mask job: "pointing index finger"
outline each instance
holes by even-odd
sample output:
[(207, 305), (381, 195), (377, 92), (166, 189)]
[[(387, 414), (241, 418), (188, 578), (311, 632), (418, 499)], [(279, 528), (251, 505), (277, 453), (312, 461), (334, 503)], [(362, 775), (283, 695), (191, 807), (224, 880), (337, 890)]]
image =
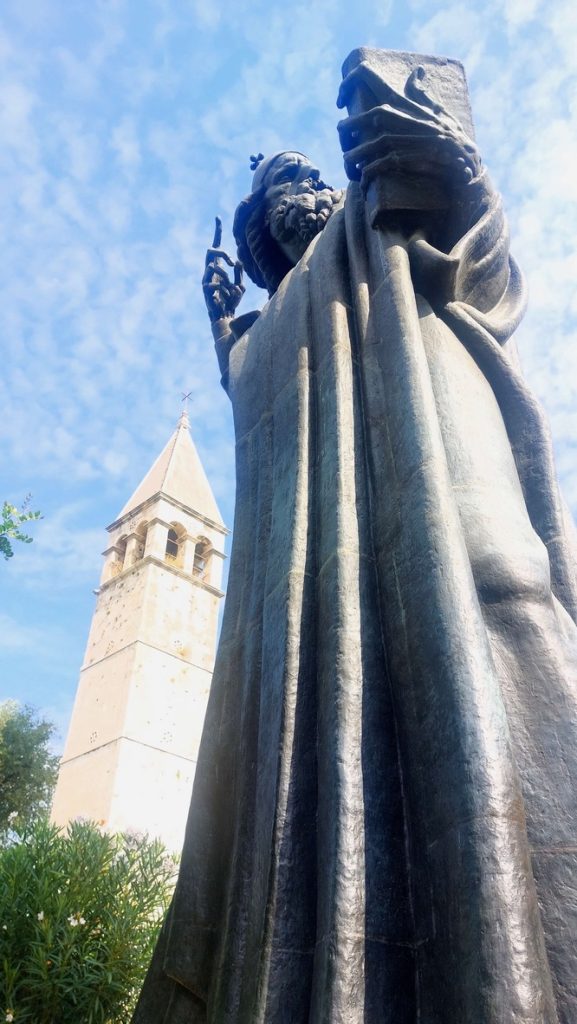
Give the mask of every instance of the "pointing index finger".
[(220, 249), (222, 236), (222, 221), (217, 215), (215, 218), (215, 227), (214, 238), (212, 246), (213, 249)]

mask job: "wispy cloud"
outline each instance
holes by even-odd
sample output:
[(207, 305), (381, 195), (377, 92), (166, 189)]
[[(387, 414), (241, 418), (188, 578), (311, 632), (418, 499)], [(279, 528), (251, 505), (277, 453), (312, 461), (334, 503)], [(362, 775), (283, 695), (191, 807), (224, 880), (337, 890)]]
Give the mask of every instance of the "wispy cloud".
[[(8, 580), (22, 587), (33, 588), (36, 593), (46, 590), (52, 592), (77, 587), (80, 581), (97, 580), (100, 566), (100, 551), (104, 548), (105, 536), (101, 527), (87, 528), (81, 525), (86, 514), (86, 502), (77, 502), (52, 509), (42, 520), (29, 525), (28, 531), (34, 538), (32, 545), (20, 551), (16, 542), (13, 546), (17, 549), (14, 558), (2, 569)], [(22, 636), (35, 629), (32, 625), (24, 624)]]
[[(54, 643), (49, 631), (34, 625), (30, 625), (22, 622), (5, 613), (0, 612), (0, 651), (22, 652), (39, 647), (44, 647), (47, 642)], [(0, 700), (5, 699), (0, 696)]]

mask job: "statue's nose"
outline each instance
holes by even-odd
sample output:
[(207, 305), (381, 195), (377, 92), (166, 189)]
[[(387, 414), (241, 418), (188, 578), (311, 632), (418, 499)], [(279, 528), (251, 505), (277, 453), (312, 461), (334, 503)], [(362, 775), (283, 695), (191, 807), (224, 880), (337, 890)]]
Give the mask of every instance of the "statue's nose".
[(320, 179), (320, 172), (318, 169), (307, 162), (303, 162), (300, 167), (296, 177), (297, 181), (294, 183), (299, 183), (303, 181), (307, 181), (311, 180), (316, 181)]

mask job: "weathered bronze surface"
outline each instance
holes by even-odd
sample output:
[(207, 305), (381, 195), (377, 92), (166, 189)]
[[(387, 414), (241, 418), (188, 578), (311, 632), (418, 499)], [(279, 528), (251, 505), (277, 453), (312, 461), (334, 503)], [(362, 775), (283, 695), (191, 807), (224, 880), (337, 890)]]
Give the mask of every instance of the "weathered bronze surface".
[(351, 183), (344, 198), (327, 187), (303, 154), (279, 153), (256, 167), (252, 193), (237, 210), (235, 232), (244, 269), (272, 295), (262, 312), (232, 319), (243, 290), (239, 264), (230, 282), (216, 243), (207, 258), (204, 286), (223, 377), (232, 401), (237, 441), (237, 505), (229, 590), (178, 885), (134, 1021), (141, 1024), (573, 1024), (577, 1018), (577, 605), (572, 529), (557, 488), (548, 433), (540, 408), (521, 378), (511, 337), (525, 310), (522, 279), (509, 251), (504, 214), (474, 145), (464, 74), (456, 61), (362, 49), (347, 58), (339, 101), (350, 113), (338, 127)]

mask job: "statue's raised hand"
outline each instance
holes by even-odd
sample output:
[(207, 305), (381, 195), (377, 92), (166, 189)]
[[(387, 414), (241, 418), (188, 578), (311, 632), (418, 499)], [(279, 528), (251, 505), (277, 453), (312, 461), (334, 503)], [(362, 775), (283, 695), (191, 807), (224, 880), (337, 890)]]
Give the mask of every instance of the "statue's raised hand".
[[(243, 268), (240, 261), (234, 261), (221, 247), (222, 225), (220, 220), (217, 216), (213, 244), (207, 251), (202, 286), (206, 305), (211, 323), (223, 320), (232, 319), (245, 291), (242, 281)], [(223, 261), (234, 270), (234, 278), (232, 282), (227, 271), (221, 266), (219, 261)]]

